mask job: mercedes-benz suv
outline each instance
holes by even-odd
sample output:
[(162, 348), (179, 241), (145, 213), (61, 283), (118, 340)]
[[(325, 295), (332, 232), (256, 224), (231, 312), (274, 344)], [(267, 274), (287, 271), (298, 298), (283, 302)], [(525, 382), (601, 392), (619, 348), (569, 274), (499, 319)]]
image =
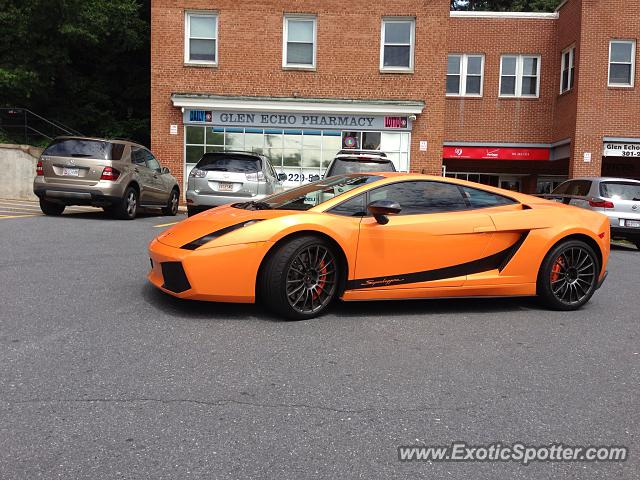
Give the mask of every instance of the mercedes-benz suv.
[(169, 169), (162, 166), (149, 150), (138, 144), (128, 141), (78, 137), (58, 137), (44, 150), (37, 164), (33, 187), (35, 195), (39, 197), (41, 209), (45, 215), (61, 215), (67, 205), (89, 205), (103, 208), (108, 213), (120, 219), (134, 219), (139, 207), (161, 208), (164, 215), (176, 215), (179, 201), (179, 189), (177, 181), (170, 173)]

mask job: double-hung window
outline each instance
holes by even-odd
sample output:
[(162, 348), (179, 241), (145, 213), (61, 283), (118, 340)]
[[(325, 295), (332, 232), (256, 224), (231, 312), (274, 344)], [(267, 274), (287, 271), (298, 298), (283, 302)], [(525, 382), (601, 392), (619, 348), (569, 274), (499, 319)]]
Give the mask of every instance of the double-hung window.
[(218, 60), (218, 17), (216, 13), (186, 12), (185, 17), (185, 63), (212, 65), (216, 65)]
[(389, 17), (382, 20), (380, 62), (380, 70), (394, 72), (412, 72), (414, 67), (415, 33), (415, 19), (411, 18), (395, 17)]
[(307, 15), (285, 15), (283, 29), (283, 67), (287, 68), (302, 69), (315, 69), (316, 65), (316, 39), (317, 21), (316, 17)]
[(611, 40), (609, 47), (609, 66), (608, 85), (614, 87), (633, 87), (634, 83), (635, 69), (635, 58), (636, 42), (633, 40)]
[(446, 94), (449, 96), (482, 96), (483, 88), (483, 79), (484, 59), (484, 55), (460, 54), (452, 54), (448, 56), (448, 64), (446, 84)]
[(569, 47), (562, 52), (561, 65), (561, 79), (560, 94), (564, 93), (568, 91), (573, 87), (574, 79), (575, 53), (575, 47)]
[(501, 59), (499, 96), (504, 97), (539, 97), (540, 75), (540, 56), (530, 55), (503, 55)]

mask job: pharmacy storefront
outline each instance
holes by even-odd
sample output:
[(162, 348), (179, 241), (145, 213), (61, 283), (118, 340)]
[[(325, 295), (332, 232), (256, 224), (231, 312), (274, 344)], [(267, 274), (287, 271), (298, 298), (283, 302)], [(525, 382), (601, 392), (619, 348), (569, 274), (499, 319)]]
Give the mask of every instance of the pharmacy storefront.
[(297, 99), (267, 99), (187, 95), (174, 95), (172, 99), (174, 106), (182, 109), (184, 136), (185, 177), (204, 153), (215, 151), (249, 151), (265, 155), (269, 158), (278, 173), (284, 173), (288, 176), (284, 186), (290, 187), (314, 180), (322, 176), (329, 163), (340, 150), (359, 149), (382, 151), (391, 159), (399, 171), (410, 171), (410, 141), (413, 122), (424, 107), (423, 102), (401, 102), (381, 101), (377, 102)]

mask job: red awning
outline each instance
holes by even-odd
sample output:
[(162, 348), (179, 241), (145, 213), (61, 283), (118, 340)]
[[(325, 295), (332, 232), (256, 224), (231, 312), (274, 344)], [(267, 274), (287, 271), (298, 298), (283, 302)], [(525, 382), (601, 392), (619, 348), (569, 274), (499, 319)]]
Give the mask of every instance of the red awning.
[(452, 146), (443, 146), (443, 158), (448, 159), (485, 160), (524, 160), (529, 161), (533, 160), (542, 161), (546, 161), (550, 160), (550, 148), (530, 148), (508, 147), (484, 147)]

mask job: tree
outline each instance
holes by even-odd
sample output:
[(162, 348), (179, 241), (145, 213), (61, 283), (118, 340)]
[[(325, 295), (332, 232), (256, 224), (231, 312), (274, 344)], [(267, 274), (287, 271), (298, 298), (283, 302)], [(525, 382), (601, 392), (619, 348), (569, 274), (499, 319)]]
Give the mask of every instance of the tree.
[(127, 136), (148, 143), (149, 133), (149, 32), (150, 0), (0, 0), (0, 106), (25, 107), (47, 117), (57, 120), (89, 135), (110, 136)]
[(451, 10), (466, 10), (489, 11), (520, 11), (543, 12), (553, 12), (562, 0), (451, 0)]

